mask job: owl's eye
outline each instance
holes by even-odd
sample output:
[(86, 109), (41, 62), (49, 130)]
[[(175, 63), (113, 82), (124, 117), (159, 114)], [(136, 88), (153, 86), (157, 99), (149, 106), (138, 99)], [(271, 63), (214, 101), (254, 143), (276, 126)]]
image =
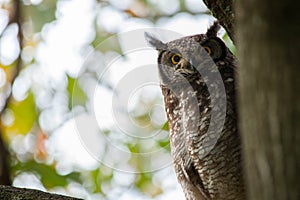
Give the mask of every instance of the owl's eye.
[(178, 64), (181, 58), (181, 56), (177, 54), (173, 54), (175, 55), (172, 55), (171, 60), (172, 64), (176, 65), (177, 64)]
[(211, 48), (210, 48), (206, 46), (203, 47), (208, 54), (209, 55), (211, 55)]

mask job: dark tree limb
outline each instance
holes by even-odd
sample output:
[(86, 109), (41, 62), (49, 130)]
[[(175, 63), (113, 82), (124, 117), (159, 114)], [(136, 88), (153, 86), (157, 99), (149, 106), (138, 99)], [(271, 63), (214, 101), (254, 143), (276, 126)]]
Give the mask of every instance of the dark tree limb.
[(233, 5), (233, 0), (203, 0), (203, 1), (211, 12), (212, 12), (213, 16), (218, 19), (219, 23), (224, 27), (234, 44), (235, 42), (235, 30), (234, 32), (235, 27), (234, 23), (235, 19), (235, 17)]
[(0, 199), (3, 200), (37, 200), (35, 199), (42, 200), (79, 200), (81, 199), (71, 197), (43, 192), (38, 190), (22, 188), (18, 188), (10, 186), (0, 186)]
[[(0, 185), (11, 185), (11, 182), (9, 170), (9, 157), (8, 159), (9, 152), (8, 152), (6, 147), (1, 137), (0, 140), (0, 159), (1, 163), (0, 164)], [(0, 130), (0, 137), (1, 135), (2, 134)]]
[[(23, 39), (22, 30), (22, 22), (21, 5), (21, 1), (17, 0), (14, 1), (14, 6), (13, 10), (14, 14), (12, 18), (11, 20), (10, 18), (10, 24), (16, 23), (18, 26), (18, 35), (17, 33), (19, 48), (20, 48), (20, 52), (17, 58), (15, 66), (15, 69), (13, 73), (12, 78), (10, 85), (12, 86), (15, 80), (19, 74), (21, 70), (22, 66), (22, 62), (21, 55)], [(12, 90), (10, 90), (5, 101), (5, 102), (0, 111), (0, 115), (1, 117), (3, 113), (7, 107), (12, 97)]]
[[(0, 130), (0, 180), (0, 184), (5, 185), (11, 185), (10, 172), (9, 168), (10, 164), (9, 159), (9, 152), (4, 142), (2, 137), (3, 135), (2, 131)], [(19, 42), (19, 44), (20, 52), (22, 49), (23, 38), (22, 33), (22, 28), (21, 7), (21, 1), (17, 0), (14, 0), (14, 5), (12, 19), (10, 19), (10, 24), (15, 23), (18, 25), (18, 35), (17, 35)], [(14, 73), (12, 76), (12, 80), (9, 84), (12, 86), (16, 78), (19, 74), (21, 70), (22, 64), (21, 56), (21, 52), (20, 53), (16, 61), (16, 63)], [(2, 109), (0, 111), (0, 116), (2, 116), (6, 109), (12, 97), (12, 91), (11, 88), (4, 102), (4, 105), (2, 105)]]

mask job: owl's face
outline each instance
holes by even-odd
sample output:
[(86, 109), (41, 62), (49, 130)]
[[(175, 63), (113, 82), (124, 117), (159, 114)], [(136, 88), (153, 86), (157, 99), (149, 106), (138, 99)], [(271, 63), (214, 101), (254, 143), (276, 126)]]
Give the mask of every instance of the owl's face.
[(165, 43), (146, 33), (145, 35), (147, 40), (150, 45), (157, 49), (159, 54), (158, 57), (159, 71), (162, 84), (181, 83), (199, 74), (199, 70), (204, 67), (210, 66), (223, 59), (226, 55), (226, 47), (222, 40), (216, 36), (219, 29), (219, 26), (216, 22), (207, 32), (206, 34), (199, 34), (185, 37)]

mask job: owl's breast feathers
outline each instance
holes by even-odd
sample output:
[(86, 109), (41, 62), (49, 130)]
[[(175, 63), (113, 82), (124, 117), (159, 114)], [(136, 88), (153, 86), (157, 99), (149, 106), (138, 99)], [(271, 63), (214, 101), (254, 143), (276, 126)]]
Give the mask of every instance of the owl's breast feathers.
[[(225, 88), (225, 101), (224, 105), (218, 105), (223, 102), (219, 100), (223, 97), (219, 96), (221, 89), (217, 86), (209, 86), (216, 90), (211, 92), (208, 87), (204, 77), (198, 75), (189, 81), (189, 84), (184, 84), (181, 88), (177, 86), (175, 91), (173, 86), (161, 85), (164, 98), (166, 111), (170, 129), (170, 140), (173, 159), (175, 168), (179, 181), (184, 189), (187, 199), (194, 197), (199, 197), (195, 199), (245, 199), (242, 174), (240, 148), (240, 138), (238, 133), (236, 111), (236, 102), (234, 80), (234, 67), (224, 67), (228, 63), (220, 62), (219, 69), (222, 79), (223, 91)], [(216, 114), (212, 113), (216, 110)]]

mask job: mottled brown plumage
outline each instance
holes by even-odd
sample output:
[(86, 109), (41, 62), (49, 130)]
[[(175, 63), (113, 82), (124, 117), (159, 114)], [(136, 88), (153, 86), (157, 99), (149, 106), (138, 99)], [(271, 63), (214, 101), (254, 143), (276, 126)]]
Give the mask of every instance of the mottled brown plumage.
[(206, 34), (201, 34), (185, 37), (166, 43), (162, 42), (150, 35), (146, 34), (149, 44), (156, 48), (159, 52), (158, 61), (158, 66), (161, 83), (162, 92), (164, 97), (165, 107), (170, 129), (170, 141), (175, 170), (179, 181), (188, 200), (206, 200), (219, 199), (234, 200), (245, 199), (245, 194), (242, 175), (240, 144), (240, 138), (237, 125), (236, 100), (235, 74), (236, 62), (234, 57), (230, 51), (225, 45), (222, 40), (217, 37), (217, 33), (219, 29), (218, 23), (214, 23), (209, 29)]

